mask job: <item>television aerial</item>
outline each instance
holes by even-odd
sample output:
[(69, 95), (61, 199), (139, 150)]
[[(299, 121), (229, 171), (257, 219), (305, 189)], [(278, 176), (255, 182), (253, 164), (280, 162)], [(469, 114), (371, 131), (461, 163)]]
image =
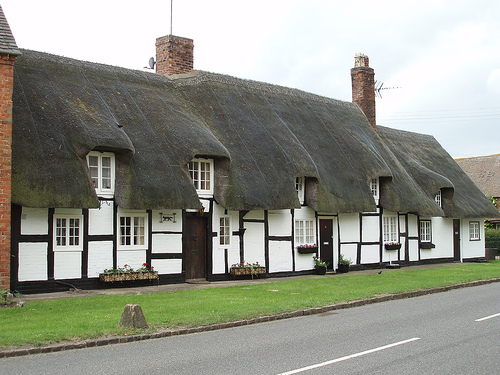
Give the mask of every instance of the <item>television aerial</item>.
[(375, 87), (374, 92), (375, 90), (375, 96), (380, 98), (381, 99), (382, 99), (381, 90), (390, 89), (397, 89), (402, 87), (383, 87), (384, 83), (379, 81), (375, 81)]

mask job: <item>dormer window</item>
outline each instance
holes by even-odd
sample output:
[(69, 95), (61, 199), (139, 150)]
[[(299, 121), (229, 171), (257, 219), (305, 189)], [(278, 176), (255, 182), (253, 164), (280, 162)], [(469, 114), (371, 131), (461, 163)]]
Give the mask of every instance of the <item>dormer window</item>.
[(442, 200), (441, 189), (436, 195), (435, 197), (435, 201), (439, 206), (440, 207), (442, 208)]
[(298, 197), (300, 204), (304, 204), (305, 198), (305, 177), (296, 177), (296, 181), (295, 184)]
[(378, 200), (379, 198), (379, 179), (377, 178), (375, 178), (370, 181), (370, 186), (371, 192), (375, 200)]
[(87, 162), (92, 183), (98, 195), (114, 195), (115, 166), (115, 157), (113, 153), (95, 151), (91, 151), (87, 156)]
[(213, 196), (213, 189), (214, 183), (213, 179), (214, 173), (214, 164), (212, 159), (193, 159), (189, 164), (189, 172), (195, 188), (199, 196)]

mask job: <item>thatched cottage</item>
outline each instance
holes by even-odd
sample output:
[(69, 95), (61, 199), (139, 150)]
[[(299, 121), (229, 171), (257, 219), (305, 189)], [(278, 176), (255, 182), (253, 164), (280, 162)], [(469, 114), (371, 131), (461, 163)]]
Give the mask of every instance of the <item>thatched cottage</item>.
[[(193, 40), (168, 35), (157, 40), (156, 73), (91, 63), (34, 51), (18, 50), (14, 64), (12, 106), (12, 151), (11, 242), (8, 250), (1, 248), (10, 261), (10, 288), (25, 292), (56, 290), (72, 285), (82, 288), (97, 288), (99, 272), (113, 267), (153, 265), (163, 283), (200, 279), (212, 281), (227, 279), (232, 264), (243, 262), (262, 264), (268, 276), (294, 275), (314, 272), (313, 255), (319, 255), (336, 270), (340, 254), (352, 261), (354, 267), (381, 267), (389, 262), (406, 265), (430, 262), (484, 258), (483, 219), (498, 212), (433, 137), (375, 125), (374, 74), (366, 56), (356, 56), (352, 74), (354, 103), (336, 100), (293, 89), (224, 75), (192, 70)], [(298, 245), (318, 245), (314, 253), (299, 253)], [(386, 250), (389, 241), (401, 244), (398, 250)]]

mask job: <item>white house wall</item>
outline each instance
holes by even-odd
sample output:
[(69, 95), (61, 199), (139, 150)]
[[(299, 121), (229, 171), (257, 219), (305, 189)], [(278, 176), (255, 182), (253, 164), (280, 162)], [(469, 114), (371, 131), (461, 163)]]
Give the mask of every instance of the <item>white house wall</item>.
[(362, 216), (362, 242), (376, 242), (380, 241), (380, 233), (379, 224), (380, 220), (379, 216)]
[(48, 209), (44, 208), (35, 208), (23, 207), (21, 217), (21, 235), (41, 235), (48, 234)]
[(409, 214), (408, 217), (408, 229), (407, 234), (408, 232), (409, 254), (409, 261), (419, 261), (419, 245), (418, 241), (419, 235), (418, 220), (418, 216)]
[(109, 235), (113, 234), (113, 225), (114, 211), (113, 202), (109, 201), (100, 201), (100, 209), (89, 209), (89, 235)]
[(245, 222), (244, 225), (245, 230), (244, 239), (244, 261), (249, 263), (253, 263), (257, 262), (263, 265), (265, 264), (265, 252), (264, 229), (264, 224), (262, 223)]
[[(239, 226), (239, 213), (236, 211), (230, 211), (226, 213), (223, 207), (217, 204), (214, 204), (213, 209), (213, 232), (218, 234), (212, 238), (212, 274), (226, 274), (226, 268), (229, 268), (232, 264), (240, 263), (240, 245), (238, 232)], [(220, 225), (220, 217), (230, 217), (230, 230), (231, 236), (229, 245), (220, 245), (220, 239), (219, 235)], [(226, 253), (227, 255), (227, 265), (226, 262)]]
[(113, 268), (113, 241), (93, 241), (88, 243), (88, 277), (98, 277), (100, 272), (101, 272), (105, 269), (109, 269)]
[(82, 256), (81, 252), (71, 251), (55, 251), (54, 254), (54, 279), (74, 279), (81, 278), (82, 260)]
[(293, 267), (292, 258), (291, 254), (292, 254), (291, 244), (288, 242), (277, 241), (273, 241), (269, 243), (269, 272), (279, 272), (292, 271)]
[[(268, 214), (269, 232), (269, 236), (282, 236), (284, 237), (292, 235), (292, 228), (291, 224), (292, 220), (292, 215), (291, 210), (270, 210)], [(298, 210), (299, 212), (302, 210)]]
[[(484, 219), (480, 218), (472, 218), (470, 219), (465, 219), (461, 220), (462, 250), (462, 258), (464, 259), (480, 257), (485, 257), (485, 238)], [(474, 221), (479, 222), (480, 236), (480, 240), (470, 240), (469, 223)]]
[(18, 277), (19, 281), (34, 281), (47, 280), (47, 253), (48, 251), (46, 243), (19, 243), (19, 256)]

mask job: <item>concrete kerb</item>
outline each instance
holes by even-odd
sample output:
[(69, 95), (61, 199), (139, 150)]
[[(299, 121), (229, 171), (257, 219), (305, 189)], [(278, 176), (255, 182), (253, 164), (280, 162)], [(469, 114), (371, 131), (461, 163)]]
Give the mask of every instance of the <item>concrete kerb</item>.
[(140, 334), (127, 336), (120, 336), (86, 340), (77, 342), (62, 343), (40, 347), (24, 348), (5, 350), (0, 351), (0, 358), (22, 356), (36, 354), (51, 353), (63, 351), (124, 343), (182, 335), (236, 327), (304, 316), (311, 315), (316, 315), (332, 311), (356, 307), (393, 300), (406, 299), (431, 294), (449, 291), (466, 287), (471, 287), (500, 282), (500, 278), (475, 281), (464, 283), (408, 292), (384, 295), (361, 300), (349, 301), (326, 306), (307, 309), (273, 315), (258, 317), (250, 319), (188, 328), (182, 328), (171, 330), (163, 330), (153, 333)]

